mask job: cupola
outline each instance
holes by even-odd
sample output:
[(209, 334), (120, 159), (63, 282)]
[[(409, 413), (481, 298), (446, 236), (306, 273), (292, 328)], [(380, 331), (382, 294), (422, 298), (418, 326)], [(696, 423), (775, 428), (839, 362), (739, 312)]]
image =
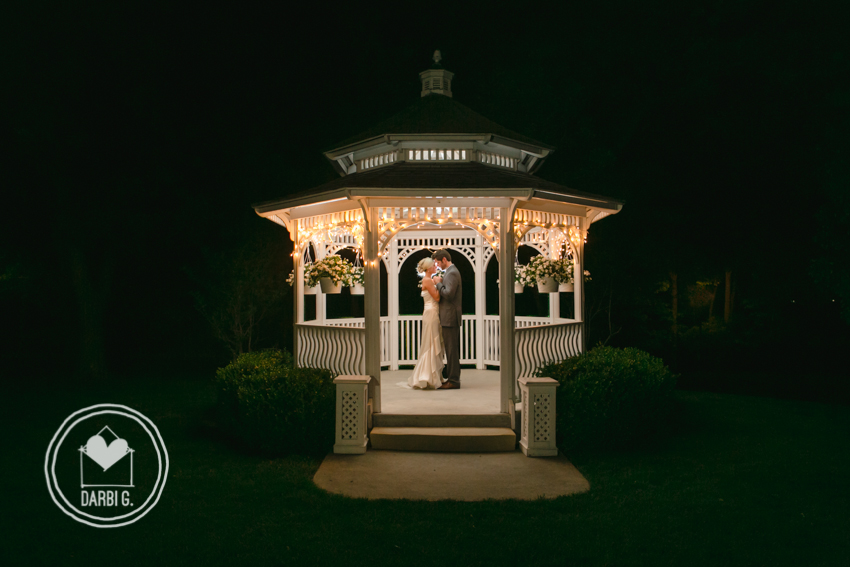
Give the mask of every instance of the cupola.
[(436, 50), (433, 55), (434, 63), (431, 68), (421, 72), (420, 77), (422, 84), (421, 96), (424, 97), (433, 94), (438, 94), (452, 97), (451, 84), (453, 77), (453, 73), (444, 69), (440, 62), (442, 58), (439, 50)]

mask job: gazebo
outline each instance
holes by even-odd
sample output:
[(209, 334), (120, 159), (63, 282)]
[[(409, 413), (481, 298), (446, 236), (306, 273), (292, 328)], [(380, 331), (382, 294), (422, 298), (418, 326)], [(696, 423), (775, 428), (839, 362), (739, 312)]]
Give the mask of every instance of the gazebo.
[[(341, 178), (289, 197), (254, 205), (257, 214), (286, 228), (294, 244), (295, 358), (297, 365), (326, 367), (337, 373), (336, 452), (364, 453), (374, 421), (372, 443), (375, 447), (379, 425), (508, 425), (520, 432), (522, 450), (529, 455), (557, 455), (554, 445), (554, 380), (531, 378), (536, 368), (547, 362), (568, 358), (584, 351), (584, 247), (589, 225), (619, 211), (623, 204), (607, 197), (576, 191), (533, 175), (555, 148), (502, 127), (452, 99), (453, 74), (442, 67), (438, 51), (431, 68), (421, 72), (421, 99), (401, 112), (324, 153)], [(382, 403), (382, 368), (389, 372), (417, 361), (421, 316), (399, 315), (399, 271), (412, 253), (443, 248), (468, 262), (474, 271), (475, 313), (463, 315), (461, 363), (494, 375), (499, 401), (489, 422), (461, 419), (462, 407), (453, 419), (393, 420)], [(305, 320), (304, 264), (348, 248), (357, 250), (365, 269), (364, 318), (329, 318), (326, 298), (319, 292), (309, 303), (315, 319)], [(569, 253), (574, 263), (574, 292), (550, 294), (549, 317), (515, 317), (514, 269), (518, 247), (529, 246), (552, 260)], [(485, 314), (486, 269), (491, 262), (498, 261), (498, 315)], [(386, 270), (387, 316), (381, 316), (381, 263)], [(561, 319), (559, 302), (572, 300), (574, 317)], [(410, 448), (390, 444), (385, 448)]]

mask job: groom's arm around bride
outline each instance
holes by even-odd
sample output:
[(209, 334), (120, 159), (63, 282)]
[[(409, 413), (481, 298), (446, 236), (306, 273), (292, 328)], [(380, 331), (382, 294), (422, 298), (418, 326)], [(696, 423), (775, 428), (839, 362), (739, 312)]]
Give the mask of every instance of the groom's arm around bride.
[(443, 277), (439, 277), (436, 286), (442, 300), (445, 299), (446, 309), (440, 308), (441, 326), (461, 326), (462, 312), (458, 303), (456, 300), (459, 292), (461, 283), (459, 273), (456, 267), (450, 266)]
[(439, 267), (445, 270), (445, 275), (434, 280), (441, 299), (439, 303), (439, 314), (446, 354), (446, 377), (451, 384), (445, 384), (443, 388), (453, 387), (460, 388), (460, 328), (462, 324), (462, 283), (458, 269), (452, 264), (450, 254), (445, 250), (439, 250), (432, 255)]

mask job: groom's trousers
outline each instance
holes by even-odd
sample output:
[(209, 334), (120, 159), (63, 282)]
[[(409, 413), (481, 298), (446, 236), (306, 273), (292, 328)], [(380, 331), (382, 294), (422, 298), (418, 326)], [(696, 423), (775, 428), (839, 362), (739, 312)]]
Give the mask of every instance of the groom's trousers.
[(454, 326), (443, 326), (442, 331), (443, 339), (447, 362), (446, 367), (446, 376), (449, 381), (459, 386), (460, 382), (460, 327)]

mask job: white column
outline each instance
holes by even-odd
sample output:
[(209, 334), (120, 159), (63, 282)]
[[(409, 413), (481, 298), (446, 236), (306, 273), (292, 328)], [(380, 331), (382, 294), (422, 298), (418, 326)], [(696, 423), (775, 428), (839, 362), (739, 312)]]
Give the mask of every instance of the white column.
[[(304, 273), (303, 257), (299, 250), (299, 241), (297, 229), (294, 227), (295, 233), (293, 240), (293, 266), (295, 274), (295, 280), (292, 287), (293, 292), (294, 312), (294, 316), (296, 325), (304, 322), (304, 285), (303, 281)], [(300, 338), (298, 328), (294, 326), (293, 331), (293, 355), (296, 367), (300, 364), (298, 352), (300, 352)], [(297, 221), (293, 221), (292, 226), (297, 227)]]
[[(550, 320), (551, 324), (555, 324), (560, 315), (560, 292), (556, 291), (555, 293), (549, 294), (550, 300)], [(553, 235), (554, 231), (550, 230), (548, 236), (549, 258), (551, 260), (555, 259), (559, 251), (556, 247)]]
[[(303, 254), (299, 252), (300, 241), (296, 233), (294, 244), (293, 263), (295, 274), (295, 281), (293, 286), (295, 323), (304, 323), (304, 293), (305, 289), (304, 282), (304, 269)], [(296, 343), (296, 353), (298, 350)]]
[(582, 322), (581, 331), (581, 336), (580, 346), (581, 352), (585, 352), (585, 348), (584, 341), (585, 337), (584, 310), (584, 282), (583, 277), (584, 243), (583, 235), (587, 225), (587, 219), (583, 217), (578, 217), (577, 219), (580, 238), (578, 244), (574, 244), (575, 251), (574, 266), (574, 320)]
[(336, 386), (336, 409), (334, 453), (351, 454), (361, 454), (366, 452), (368, 441), (368, 388), (371, 381), (368, 375), (341, 375), (334, 379)]
[(520, 445), (523, 454), (530, 457), (537, 456), (557, 456), (558, 452), (556, 444), (556, 393), (558, 382), (551, 378), (542, 377), (534, 378), (521, 376), (518, 380), (522, 396), (522, 405)]
[(394, 237), (390, 244), (390, 250), (388, 266), (388, 311), (390, 331), (389, 344), (390, 344), (391, 370), (398, 370), (399, 366), (398, 337), (398, 314), (399, 310), (398, 289), (398, 239)]
[(377, 413), (381, 411), (381, 363), (380, 296), (380, 272), (378, 254), (378, 243), (377, 208), (372, 207), (367, 209), (368, 219), (363, 248), (365, 289), (364, 300), (365, 348), (365, 373), (372, 378), (369, 384), (369, 397), (373, 400), (372, 410)]
[(501, 380), (500, 397), (501, 401), (500, 408), (502, 413), (509, 413), (514, 396), (515, 366), (515, 348), (514, 341), (515, 319), (515, 295), (513, 289), (513, 260), (515, 247), (512, 226), (512, 220), (509, 216), (509, 208), (499, 208), (499, 274), (500, 336), (500, 372)]
[(484, 356), (484, 318), (486, 306), (486, 272), (483, 259), (484, 245), (482, 236), (476, 232), (475, 257), (475, 265), (474, 265), (476, 281), (475, 314), (475, 333), (476, 369), (485, 369)]
[[(316, 301), (316, 323), (319, 325), (324, 325), (326, 318), (326, 299), (325, 294), (321, 292), (321, 288), (317, 286)], [(327, 244), (323, 242), (316, 247), (316, 261), (326, 258), (327, 252)]]

